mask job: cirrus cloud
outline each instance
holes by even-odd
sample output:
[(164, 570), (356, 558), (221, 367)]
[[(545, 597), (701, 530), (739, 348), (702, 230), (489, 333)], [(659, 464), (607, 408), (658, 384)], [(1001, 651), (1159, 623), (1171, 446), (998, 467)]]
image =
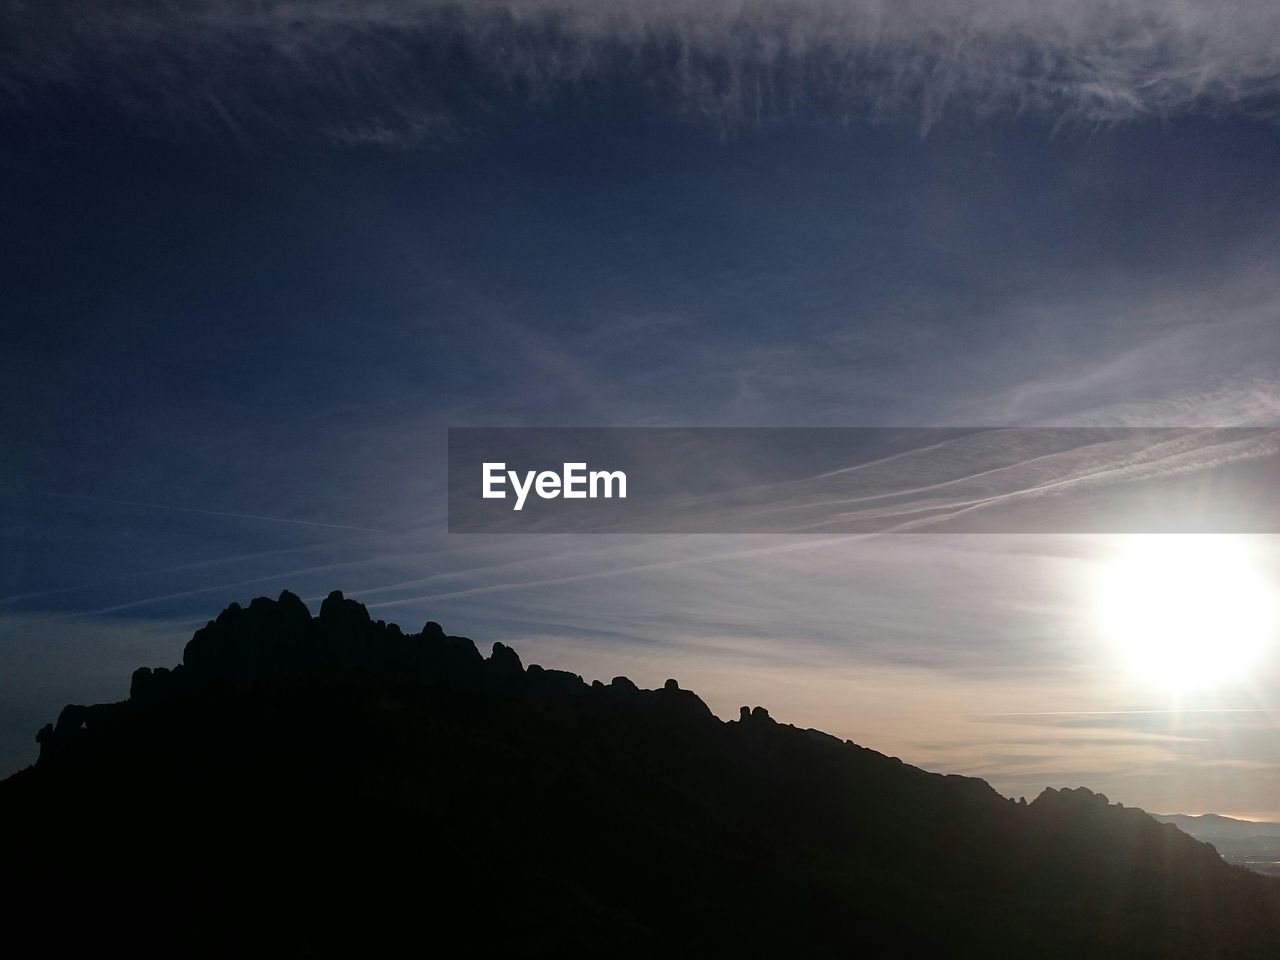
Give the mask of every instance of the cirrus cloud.
[(339, 0), (204, 0), (182, 4), (153, 0), (101, 5), (75, 0), (37, 4), (13, 0), (0, 10), (0, 93), (11, 108), (32, 110), (67, 92), (92, 95), (149, 123), (247, 135), (259, 130), (347, 142), (399, 145), (449, 137), (505, 106), (560, 101), (617, 106), (731, 127), (784, 118), (894, 120), (928, 128), (946, 115), (1039, 115), (1051, 122), (1094, 124), (1199, 112), (1272, 116), (1280, 83), (1280, 7), (1257, 0), (1068, 0), (1053, 4), (1016, 0), (777, 0), (378, 0), (366, 4)]

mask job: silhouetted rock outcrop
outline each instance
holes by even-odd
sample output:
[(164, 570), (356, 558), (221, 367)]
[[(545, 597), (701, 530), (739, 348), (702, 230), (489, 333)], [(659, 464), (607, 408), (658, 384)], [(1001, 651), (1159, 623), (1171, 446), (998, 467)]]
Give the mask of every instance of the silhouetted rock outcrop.
[(231, 606), (192, 637), (178, 667), (136, 670), (125, 702), (69, 707), (40, 731), (38, 764), (0, 783), (0, 819), (8, 875), (16, 880), (9, 925), (46, 956), (77, 948), (145, 955), (381, 956), (398, 952), (535, 956), (847, 956), (1252, 958), (1280, 956), (1280, 884), (1224, 864), (1212, 847), (1087, 790), (1048, 790), (1030, 804), (1006, 800), (978, 779), (930, 774), (846, 741), (777, 722), (759, 705), (724, 723), (675, 679), (645, 691), (624, 677), (589, 684), (576, 674), (529, 665), (501, 642), (484, 658), (469, 638), (448, 635), (433, 621), (409, 635), (334, 591), (314, 618), (297, 596)]

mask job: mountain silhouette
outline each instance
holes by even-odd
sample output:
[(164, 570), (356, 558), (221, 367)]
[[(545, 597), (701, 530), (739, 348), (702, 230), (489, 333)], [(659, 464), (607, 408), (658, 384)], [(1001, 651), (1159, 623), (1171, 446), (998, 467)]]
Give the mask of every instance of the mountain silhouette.
[(135, 671), (127, 701), (67, 708), (38, 734), (39, 761), (0, 783), (0, 814), (9, 887), (6, 940), (55, 957), (81, 951), (142, 956), (493, 956), (1241, 958), (1280, 957), (1280, 882), (1226, 864), (1209, 845), (1085, 789), (1047, 790), (1031, 804), (1007, 800), (979, 779), (932, 774), (848, 741), (776, 722), (758, 705), (726, 723), (674, 680), (648, 691), (619, 676), (608, 684), (530, 665), (500, 642), (485, 659), (470, 639), (447, 635), (434, 621), (410, 635), (335, 591), (314, 618), (296, 595), (231, 606), (190, 639), (179, 667)]

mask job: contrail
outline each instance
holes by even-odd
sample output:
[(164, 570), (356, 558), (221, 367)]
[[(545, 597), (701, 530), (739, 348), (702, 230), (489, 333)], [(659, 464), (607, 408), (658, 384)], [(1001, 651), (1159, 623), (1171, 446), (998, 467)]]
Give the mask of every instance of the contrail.
[[(146, 606), (154, 603), (183, 598), (260, 583), (351, 567), (362, 567), (398, 559), (439, 556), (447, 550), (426, 550), (334, 562), (286, 570), (228, 583), (223, 583), (129, 601), (103, 608), (72, 613), (67, 616), (93, 616)], [(109, 582), (120, 581), (179, 570), (190, 569), (228, 562), (238, 558), (227, 558), (219, 561), (208, 561), (118, 578)], [(268, 556), (327, 546), (322, 544), (303, 548), (291, 548), (284, 550), (245, 555), (245, 557)], [(0, 604), (11, 600), (70, 591), (77, 588), (70, 588), (0, 599)], [(481, 548), (456, 548), (459, 553), (473, 552), (477, 549), (491, 549), (487, 546)], [(308, 603), (324, 600), (323, 596), (303, 598)], [(491, 568), (478, 567), (460, 571), (464, 573)], [(360, 595), (366, 591), (352, 591), (352, 595)], [(206, 618), (192, 622), (204, 623)]]
[[(871, 468), (945, 447), (971, 439), (976, 433), (987, 432), (987, 428), (975, 428), (975, 431), (926, 445), (809, 476), (786, 480), (762, 482), (741, 487), (735, 490), (736, 494), (750, 493), (771, 489), (795, 486), (842, 475), (857, 473)], [(678, 502), (685, 506), (718, 499), (722, 495), (718, 492), (684, 497)], [(805, 505), (798, 505), (759, 511), (760, 514), (799, 508)], [(832, 501), (833, 505), (844, 501)], [(818, 503), (812, 505), (821, 506), (826, 504)]]
[(320, 549), (329, 544), (310, 544), (301, 546), (222, 557), (141, 571), (110, 578), (33, 592), (0, 597), (0, 605), (92, 589), (110, 584), (192, 570), (207, 568), (250, 560)]
[[(1016, 462), (921, 486), (853, 497), (776, 506), (745, 514), (745, 516), (759, 516), (822, 507), (837, 506), (897, 498), (958, 486), (986, 477), (1009, 473), (1034, 464), (1078, 456), (1088, 451), (1120, 444), (1124, 441), (1113, 437), (1023, 459)], [(1139, 448), (1114, 462), (1109, 469), (1119, 470), (1167, 460), (1177, 455), (1162, 453), (1169, 448), (1196, 443), (1201, 435), (1216, 432), (1214, 428), (1203, 428), (1165, 440), (1161, 440)], [(1093, 473), (1077, 473), (1060, 478), (1057, 482), (1080, 478), (1086, 478)], [(1007, 492), (1011, 494), (1024, 490), (1039, 489), (1043, 484)], [(943, 442), (929, 447), (920, 448), (921, 452), (942, 447)], [(1207, 447), (1203, 445), (1184, 452), (1193, 452), (1216, 446), (1211, 444)], [(833, 476), (844, 471), (839, 470), (821, 476)], [(853, 517), (855, 513), (837, 515), (843, 517)], [(883, 462), (905, 454), (887, 458)], [(978, 501), (963, 501), (970, 504)]]
[[(546, 553), (532, 556), (480, 566), (442, 571), (423, 577), (391, 584), (350, 591), (351, 595), (361, 597), (392, 592), (437, 581), (460, 578), (472, 573), (487, 573), (494, 570), (516, 567), (545, 562), (547, 558)], [(599, 549), (556, 553), (555, 560), (561, 561), (569, 558), (600, 554)], [(322, 595), (307, 600), (323, 601)]]
[(268, 574), (238, 581), (197, 588), (125, 602), (102, 608), (77, 612), (70, 615), (79, 617), (96, 616), (149, 605), (170, 600), (181, 599), (221, 590), (226, 590), (314, 572), (318, 572), (334, 568), (369, 561), (353, 561), (348, 563), (326, 564), (294, 571)]
[[(1085, 485), (1115, 477), (1123, 483), (1144, 467), (1154, 472), (1136, 474), (1139, 480), (1209, 469), (1250, 456), (1248, 445), (1259, 438), (1253, 437), (1246, 440), (1217, 443), (1159, 458), (1149, 463), (1124, 463), (1118, 466), (1105, 468), (982, 498), (940, 505), (942, 509), (958, 508), (951, 512), (908, 521), (891, 528), (889, 532), (897, 532), (950, 520), (960, 515), (980, 510), (1007, 500), (1037, 497), (1046, 492), (1056, 489)], [(1228, 452), (1206, 463), (1184, 462), (1197, 454), (1223, 449)], [(1254, 453), (1253, 457), (1277, 455), (1274, 445), (1260, 453)], [(808, 526), (827, 526), (839, 521), (833, 520)], [(1262, 437), (1275, 437), (1276, 430)], [(1233, 455), (1238, 449), (1245, 452)], [(923, 512), (919, 509), (904, 512)], [(1164, 463), (1172, 465), (1160, 469)]]
[(57, 493), (45, 491), (34, 491), (37, 495), (54, 498), (190, 513), (228, 518), (272, 522), (357, 532), (365, 532), (381, 534), (391, 534), (387, 530), (315, 521), (238, 513), (154, 503), (124, 500), (92, 496)]
[(368, 605), (371, 610), (420, 602), (461, 598), (469, 596), (609, 578), (640, 572), (669, 569), (734, 559), (811, 549), (871, 537), (874, 533), (803, 541), (661, 561), (655, 561), (609, 570), (601, 570), (535, 580), (484, 585), (442, 593), (402, 598)]
[[(1052, 491), (1082, 486), (1104, 485), (1108, 480), (1120, 483), (1209, 469), (1252, 456), (1249, 445), (1276, 435), (1276, 430), (1243, 440), (1211, 443), (1175, 453), (1156, 455), (1154, 460), (1143, 456), (1183, 443), (1186, 438), (1162, 442), (1140, 449), (1136, 455), (1109, 465), (1006, 491), (949, 502), (928, 501), (914, 502), (872, 510), (846, 511), (793, 529), (797, 531), (812, 530), (866, 518), (905, 516), (929, 512), (930, 516), (906, 521), (888, 528), (883, 532), (895, 533), (935, 524), (1009, 500), (1032, 498)], [(961, 479), (966, 480), (992, 473), (998, 473), (1046, 458), (1042, 456)], [(1220, 456), (1197, 462), (1195, 456), (1224, 450)], [(1275, 456), (1277, 451), (1273, 445), (1252, 457)], [(1048, 458), (1065, 456), (1096, 444), (1048, 455)], [(851, 503), (881, 498), (877, 495), (843, 501)], [(933, 486), (948, 486), (950, 481)]]

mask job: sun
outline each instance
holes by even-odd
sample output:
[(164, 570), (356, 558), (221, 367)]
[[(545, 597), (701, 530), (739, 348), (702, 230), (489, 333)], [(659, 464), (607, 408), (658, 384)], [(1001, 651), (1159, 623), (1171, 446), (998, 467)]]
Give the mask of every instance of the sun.
[(1098, 594), (1102, 627), (1134, 674), (1143, 681), (1174, 693), (1210, 687), (1245, 677), (1272, 640), (1277, 624), (1277, 599), (1241, 538), (1216, 535), (1147, 535), (1127, 537), (1122, 553), (1102, 568)]

